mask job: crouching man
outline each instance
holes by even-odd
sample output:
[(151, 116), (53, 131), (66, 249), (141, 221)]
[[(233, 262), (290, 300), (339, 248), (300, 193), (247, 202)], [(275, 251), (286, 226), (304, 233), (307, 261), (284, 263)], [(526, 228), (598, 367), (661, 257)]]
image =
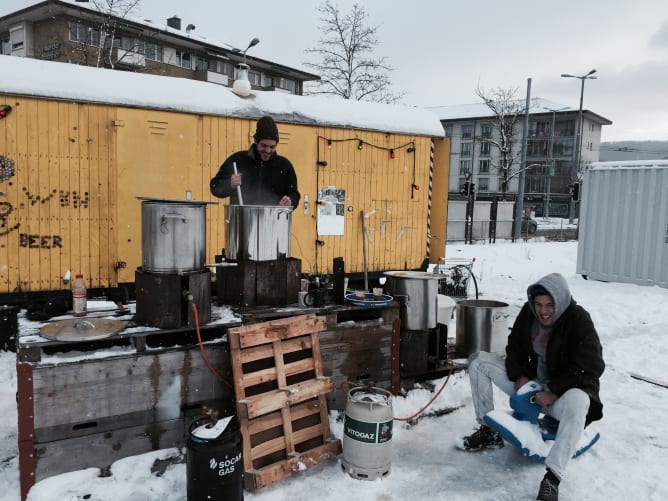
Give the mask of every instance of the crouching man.
[(554, 443), (545, 461), (547, 471), (540, 485), (537, 501), (558, 501), (558, 488), (585, 428), (591, 422), (602, 418), (602, 404), (599, 397), (599, 379), (605, 369), (600, 342), (589, 313), (574, 301), (563, 276), (554, 272), (542, 278), (527, 288), (528, 299), (515, 321), (508, 339), (505, 361), (498, 355), (480, 351), (470, 357), (469, 374), (476, 419), (481, 426), (472, 434), (461, 439), (458, 446), (464, 450), (473, 451), (504, 446), (501, 436), (484, 424), (484, 416), (494, 408), (493, 395), (493, 383), (509, 396), (531, 380), (541, 383), (544, 389), (535, 395), (535, 402), (541, 406), (543, 413), (560, 421)]

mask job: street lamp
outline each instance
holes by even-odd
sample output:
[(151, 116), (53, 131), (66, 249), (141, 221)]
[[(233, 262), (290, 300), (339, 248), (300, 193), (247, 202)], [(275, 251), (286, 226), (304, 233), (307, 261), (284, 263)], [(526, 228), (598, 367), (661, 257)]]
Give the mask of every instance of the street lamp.
[(553, 156), (554, 134), (556, 116), (556, 112), (565, 110), (569, 107), (554, 109), (546, 107), (542, 108), (549, 111), (552, 113), (552, 117), (548, 150), (548, 172), (547, 176), (545, 204), (544, 215), (544, 219), (549, 219), (549, 208), (551, 189), (551, 178), (554, 174), (554, 161)]
[[(248, 76), (249, 67), (246, 63), (246, 51), (259, 43), (259, 39), (255, 36), (250, 42), (246, 49), (243, 52), (243, 63), (237, 64), (237, 71), (236, 78), (233, 84), (232, 90), (239, 96), (245, 97), (250, 95), (251, 85)], [(233, 52), (241, 52), (241, 50), (234, 48)]]
[[(583, 111), (583, 102), (584, 84), (586, 79), (596, 79), (597, 77), (592, 75), (596, 73), (596, 69), (592, 69), (587, 74), (579, 76), (570, 74), (561, 74), (561, 77), (570, 78), (576, 78), (581, 80), (581, 88), (579, 110), (578, 114), (577, 135), (577, 149), (576, 172), (576, 176), (580, 172), (580, 168), (582, 148)], [(569, 222), (573, 224), (574, 214), (574, 203), (571, 201), (569, 213)]]

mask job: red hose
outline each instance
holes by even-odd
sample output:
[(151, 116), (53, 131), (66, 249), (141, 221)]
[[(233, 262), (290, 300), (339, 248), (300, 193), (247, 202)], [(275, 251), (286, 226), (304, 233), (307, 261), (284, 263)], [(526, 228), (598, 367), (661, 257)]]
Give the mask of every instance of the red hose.
[(418, 416), (430, 406), (435, 400), (443, 390), (447, 384), (453, 372), (454, 368), (454, 364), (452, 360), (450, 360), (450, 367), (449, 372), (443, 384), (436, 394), (432, 397), (426, 405), (425, 405), (418, 411), (414, 414), (408, 417), (402, 418), (395, 417), (394, 420), (399, 421), (409, 421), (416, 418)]
[(192, 302), (192, 306), (194, 314), (196, 329), (197, 336), (201, 354), (203, 359), (205, 363), (209, 369), (216, 377), (218, 379), (230, 388), (234, 390), (233, 386), (218, 373), (211, 363), (206, 354), (201, 337), (199, 324), (198, 311), (196, 306), (194, 302)]

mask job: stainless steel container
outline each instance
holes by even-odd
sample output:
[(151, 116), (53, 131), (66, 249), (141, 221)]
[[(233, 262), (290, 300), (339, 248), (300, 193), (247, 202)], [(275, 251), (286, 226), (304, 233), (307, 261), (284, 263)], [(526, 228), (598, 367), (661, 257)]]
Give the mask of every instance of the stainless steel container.
[(478, 351), (483, 351), (504, 354), (508, 335), (508, 304), (503, 302), (490, 300), (464, 300), (457, 303), (456, 310), (456, 352), (468, 356)]
[(391, 295), (401, 303), (400, 315), (401, 319), (401, 328), (409, 330), (424, 330), (436, 327), (437, 323), (438, 299), (438, 281), (443, 278), (443, 274), (413, 271), (389, 271), (384, 274), (388, 276), (387, 289)]
[(143, 199), (142, 206), (142, 266), (144, 271), (156, 273), (173, 273), (194, 271), (204, 268), (206, 248), (206, 204), (211, 202), (150, 199)]
[(226, 208), (226, 219), (228, 223), (228, 255), (229, 259), (264, 261), (290, 258), (290, 240), (292, 208), (283, 206), (229, 205)]

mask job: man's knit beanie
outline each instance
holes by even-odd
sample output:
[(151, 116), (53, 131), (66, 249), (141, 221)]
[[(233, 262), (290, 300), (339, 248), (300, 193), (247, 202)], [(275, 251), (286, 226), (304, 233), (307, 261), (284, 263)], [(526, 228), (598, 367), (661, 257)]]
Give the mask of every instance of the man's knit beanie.
[(278, 144), (279, 140), (279, 133), (276, 124), (270, 116), (264, 116), (258, 120), (254, 137), (255, 143), (259, 143), (262, 139), (268, 139), (275, 140)]

